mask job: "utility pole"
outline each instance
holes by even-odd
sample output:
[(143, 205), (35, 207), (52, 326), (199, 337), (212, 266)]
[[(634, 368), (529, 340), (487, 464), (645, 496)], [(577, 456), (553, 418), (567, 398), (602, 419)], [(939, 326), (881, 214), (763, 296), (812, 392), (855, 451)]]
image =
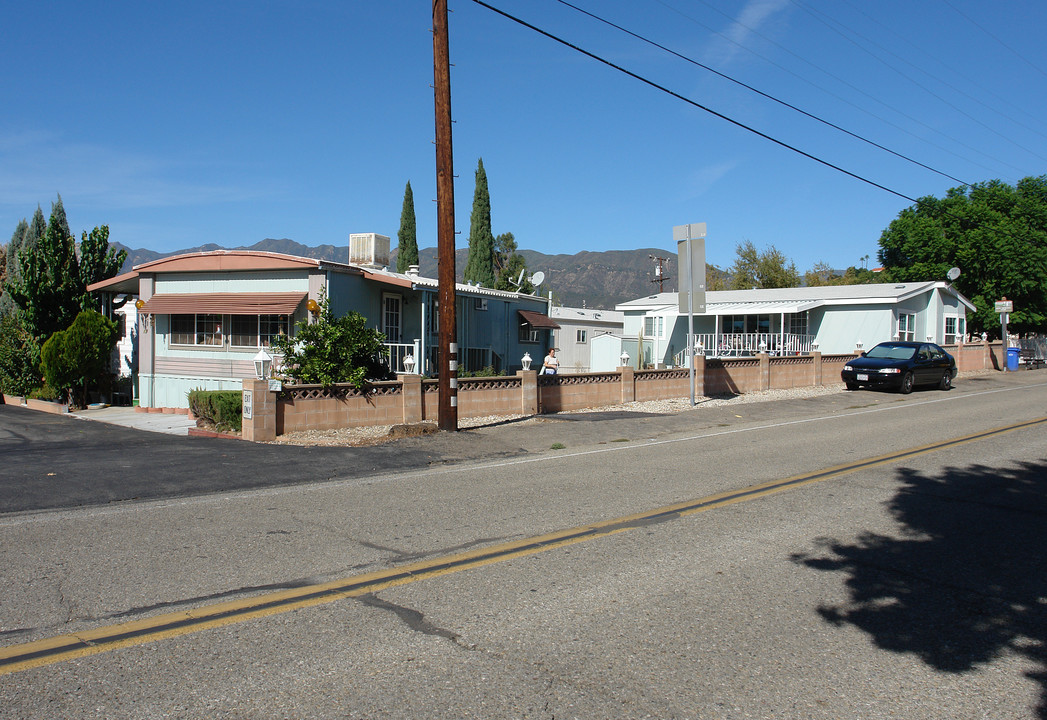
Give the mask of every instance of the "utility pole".
[(663, 293), (663, 285), (665, 281), (672, 278), (663, 271), (663, 263), (667, 264), (671, 258), (665, 258), (649, 255), (649, 258), (656, 261), (657, 265), (655, 271), (655, 278), (651, 280), (652, 283), (657, 282), (659, 285), (659, 293)]
[(452, 149), (449, 44), (447, 0), (433, 0), (434, 99), (435, 109), (438, 233), (438, 294), (439, 300), (438, 365), (438, 428), (447, 431), (458, 431), (457, 386), (458, 352), (456, 327), (454, 185)]

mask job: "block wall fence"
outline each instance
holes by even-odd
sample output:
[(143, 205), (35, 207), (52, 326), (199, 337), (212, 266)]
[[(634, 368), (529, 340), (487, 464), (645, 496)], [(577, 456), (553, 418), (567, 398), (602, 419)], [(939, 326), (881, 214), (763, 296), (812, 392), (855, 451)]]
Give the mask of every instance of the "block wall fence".
[[(360, 392), (350, 386), (285, 385), (280, 392), (269, 391), (266, 381), (244, 380), (245, 412), (243, 422), (243, 438), (263, 442), (290, 432), (436, 421), (438, 412), (437, 381), (416, 375), (400, 375), (396, 381), (375, 382)], [(515, 376), (458, 379), (458, 417), (466, 418), (514, 414), (529, 415), (560, 412), (632, 402), (690, 397), (690, 378), (688, 369), (644, 370), (623, 367), (613, 372), (569, 374), (539, 376), (536, 371), (518, 371)], [(696, 397), (824, 385), (840, 382), (840, 369), (856, 355), (814, 355), (775, 357), (766, 355), (744, 358), (695, 358), (695, 391)], [(979, 343), (945, 347), (955, 358), (960, 372), (1005, 368), (1001, 343)]]

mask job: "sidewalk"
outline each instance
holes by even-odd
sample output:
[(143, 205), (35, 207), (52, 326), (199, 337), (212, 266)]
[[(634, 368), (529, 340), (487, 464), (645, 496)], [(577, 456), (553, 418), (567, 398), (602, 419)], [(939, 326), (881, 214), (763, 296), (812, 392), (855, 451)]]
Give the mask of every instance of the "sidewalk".
[(70, 416), (82, 419), (87, 419), (147, 431), (176, 435), (187, 436), (189, 428), (196, 427), (195, 421), (188, 419), (187, 415), (181, 414), (153, 413), (139, 412), (133, 407), (114, 407), (90, 408), (70, 413)]

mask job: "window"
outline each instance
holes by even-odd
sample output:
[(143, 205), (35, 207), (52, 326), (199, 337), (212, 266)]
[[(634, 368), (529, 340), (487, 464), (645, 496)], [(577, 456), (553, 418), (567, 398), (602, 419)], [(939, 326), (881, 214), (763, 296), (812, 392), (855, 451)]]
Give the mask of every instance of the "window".
[(965, 335), (965, 318), (945, 317), (945, 331), (944, 344), (954, 344)]
[(230, 328), (231, 326), (230, 341), (232, 346), (237, 347), (257, 347), (259, 334), (258, 331), (258, 316), (238, 315), (234, 315), (231, 319)]
[(215, 314), (205, 314), (201, 315), (196, 315), (196, 345), (204, 345), (219, 346), (223, 344), (222, 327), (221, 329), (222, 316)]
[(644, 318), (644, 337), (659, 338), (663, 337), (664, 331), (664, 317), (655, 317), (649, 316)]
[(902, 341), (915, 341), (915, 314), (900, 313), (898, 317), (898, 339)]
[(290, 335), (290, 319), (288, 315), (261, 315), (259, 318), (259, 334), (260, 344), (264, 347), (270, 346), (274, 337)]
[(194, 344), (195, 340), (195, 315), (171, 315), (170, 344)]
[(271, 346), (274, 337), (289, 334), (289, 315), (233, 315), (231, 319), (230, 345), (234, 347), (245, 347), (250, 348)]
[(520, 343), (535, 344), (539, 342), (539, 331), (533, 327), (530, 323), (524, 321), (520, 323), (518, 340)]
[(794, 313), (789, 316), (789, 332), (798, 335), (806, 335), (808, 332), (808, 315), (806, 311), (801, 313)]
[(587, 342), (587, 331), (580, 329), (576, 331), (576, 343), (583, 344)]
[(402, 300), (401, 296), (397, 295), (383, 294), (382, 331), (386, 337), (387, 341), (391, 343), (399, 343), (401, 336), (401, 312)]

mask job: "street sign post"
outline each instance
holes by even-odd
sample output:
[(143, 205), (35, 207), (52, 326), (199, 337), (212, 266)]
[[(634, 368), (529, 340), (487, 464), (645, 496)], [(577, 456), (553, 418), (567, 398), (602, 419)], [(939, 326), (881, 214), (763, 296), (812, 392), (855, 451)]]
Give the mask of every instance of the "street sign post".
[(704, 313), (706, 302), (705, 250), (706, 222), (673, 227), (673, 234), (678, 246), (678, 264), (680, 275), (679, 310), (688, 314), (688, 327), (686, 355), (689, 359), (690, 400), (692, 408), (696, 405), (695, 388), (695, 349), (693, 321), (694, 310)]
[(999, 301), (995, 302), (995, 311), (1000, 314), (1001, 332), (1003, 359), (1003, 365), (1007, 368), (1007, 357), (1009, 346), (1009, 338), (1007, 330), (1007, 326), (1009, 321), (1009, 315), (1013, 310), (1013, 302), (1004, 297)]

